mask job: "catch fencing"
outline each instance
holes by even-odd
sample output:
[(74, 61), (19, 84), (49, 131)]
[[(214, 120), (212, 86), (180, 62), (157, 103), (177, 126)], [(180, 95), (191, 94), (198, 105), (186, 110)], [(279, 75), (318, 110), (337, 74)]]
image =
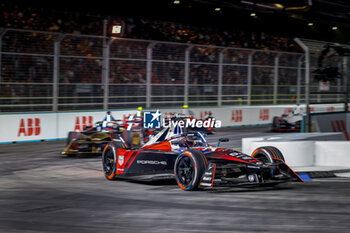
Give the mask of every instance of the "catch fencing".
[(88, 110), (126, 109), (141, 106), (148, 108), (159, 108), (180, 107), (185, 104), (192, 107), (209, 106), (262, 105), (304, 103), (304, 54), (298, 53), (271, 51), (202, 45), (108, 37), (11, 29), (0, 29), (0, 112), (54, 112)]

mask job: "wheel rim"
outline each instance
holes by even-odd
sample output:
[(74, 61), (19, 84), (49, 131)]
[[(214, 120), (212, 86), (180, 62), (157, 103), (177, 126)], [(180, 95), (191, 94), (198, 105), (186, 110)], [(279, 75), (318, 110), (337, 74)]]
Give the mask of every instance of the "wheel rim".
[(189, 186), (193, 180), (195, 175), (195, 168), (193, 160), (189, 157), (187, 156), (183, 156), (179, 161), (176, 169), (176, 173), (178, 180), (181, 184), (185, 186)]
[(104, 155), (103, 162), (104, 173), (108, 176), (112, 174), (114, 169), (114, 164), (115, 164), (113, 151), (110, 149), (108, 149), (105, 153)]
[(263, 162), (264, 163), (270, 163), (269, 159), (267, 158), (268, 157), (262, 154), (258, 154), (255, 156), (253, 157)]

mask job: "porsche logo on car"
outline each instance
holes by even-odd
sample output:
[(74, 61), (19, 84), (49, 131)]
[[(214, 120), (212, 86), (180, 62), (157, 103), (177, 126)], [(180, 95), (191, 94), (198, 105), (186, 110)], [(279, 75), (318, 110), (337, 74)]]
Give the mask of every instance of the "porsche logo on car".
[(124, 161), (124, 156), (119, 155), (118, 158), (118, 163), (120, 166), (123, 165)]
[(167, 165), (167, 162), (165, 161), (149, 160), (137, 160), (138, 165), (139, 164), (148, 165), (146, 164), (155, 165)]

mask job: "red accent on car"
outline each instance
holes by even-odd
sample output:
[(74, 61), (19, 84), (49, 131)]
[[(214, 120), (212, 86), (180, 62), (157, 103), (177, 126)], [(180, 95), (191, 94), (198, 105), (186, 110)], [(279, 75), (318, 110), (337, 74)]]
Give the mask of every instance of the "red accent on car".
[(170, 142), (161, 142), (159, 143), (146, 146), (145, 146), (141, 149), (147, 149), (158, 150), (168, 152), (170, 152), (172, 148), (171, 149), (171, 145)]

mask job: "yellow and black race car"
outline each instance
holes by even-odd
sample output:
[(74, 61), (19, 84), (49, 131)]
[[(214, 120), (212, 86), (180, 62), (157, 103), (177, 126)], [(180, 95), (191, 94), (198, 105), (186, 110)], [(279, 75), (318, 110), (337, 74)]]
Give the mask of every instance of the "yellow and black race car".
[(113, 142), (122, 145), (126, 144), (122, 137), (122, 134), (125, 130), (123, 126), (117, 121), (113, 121), (105, 122), (101, 121), (96, 123), (94, 127), (86, 127), (83, 132), (68, 132), (67, 145), (62, 154), (70, 157), (78, 155), (83, 155), (92, 154), (101, 155), (104, 148), (108, 143)]
[(136, 117), (132, 116), (125, 120), (102, 121), (96, 122), (94, 127), (86, 127), (83, 132), (76, 132), (72, 131), (68, 133), (67, 142), (66, 147), (62, 154), (70, 157), (78, 155), (85, 155), (92, 154), (101, 155), (105, 146), (110, 142), (114, 142), (123, 144), (128, 145), (128, 147), (138, 148), (148, 141), (148, 140), (153, 134), (155, 130), (143, 129), (142, 117)]

